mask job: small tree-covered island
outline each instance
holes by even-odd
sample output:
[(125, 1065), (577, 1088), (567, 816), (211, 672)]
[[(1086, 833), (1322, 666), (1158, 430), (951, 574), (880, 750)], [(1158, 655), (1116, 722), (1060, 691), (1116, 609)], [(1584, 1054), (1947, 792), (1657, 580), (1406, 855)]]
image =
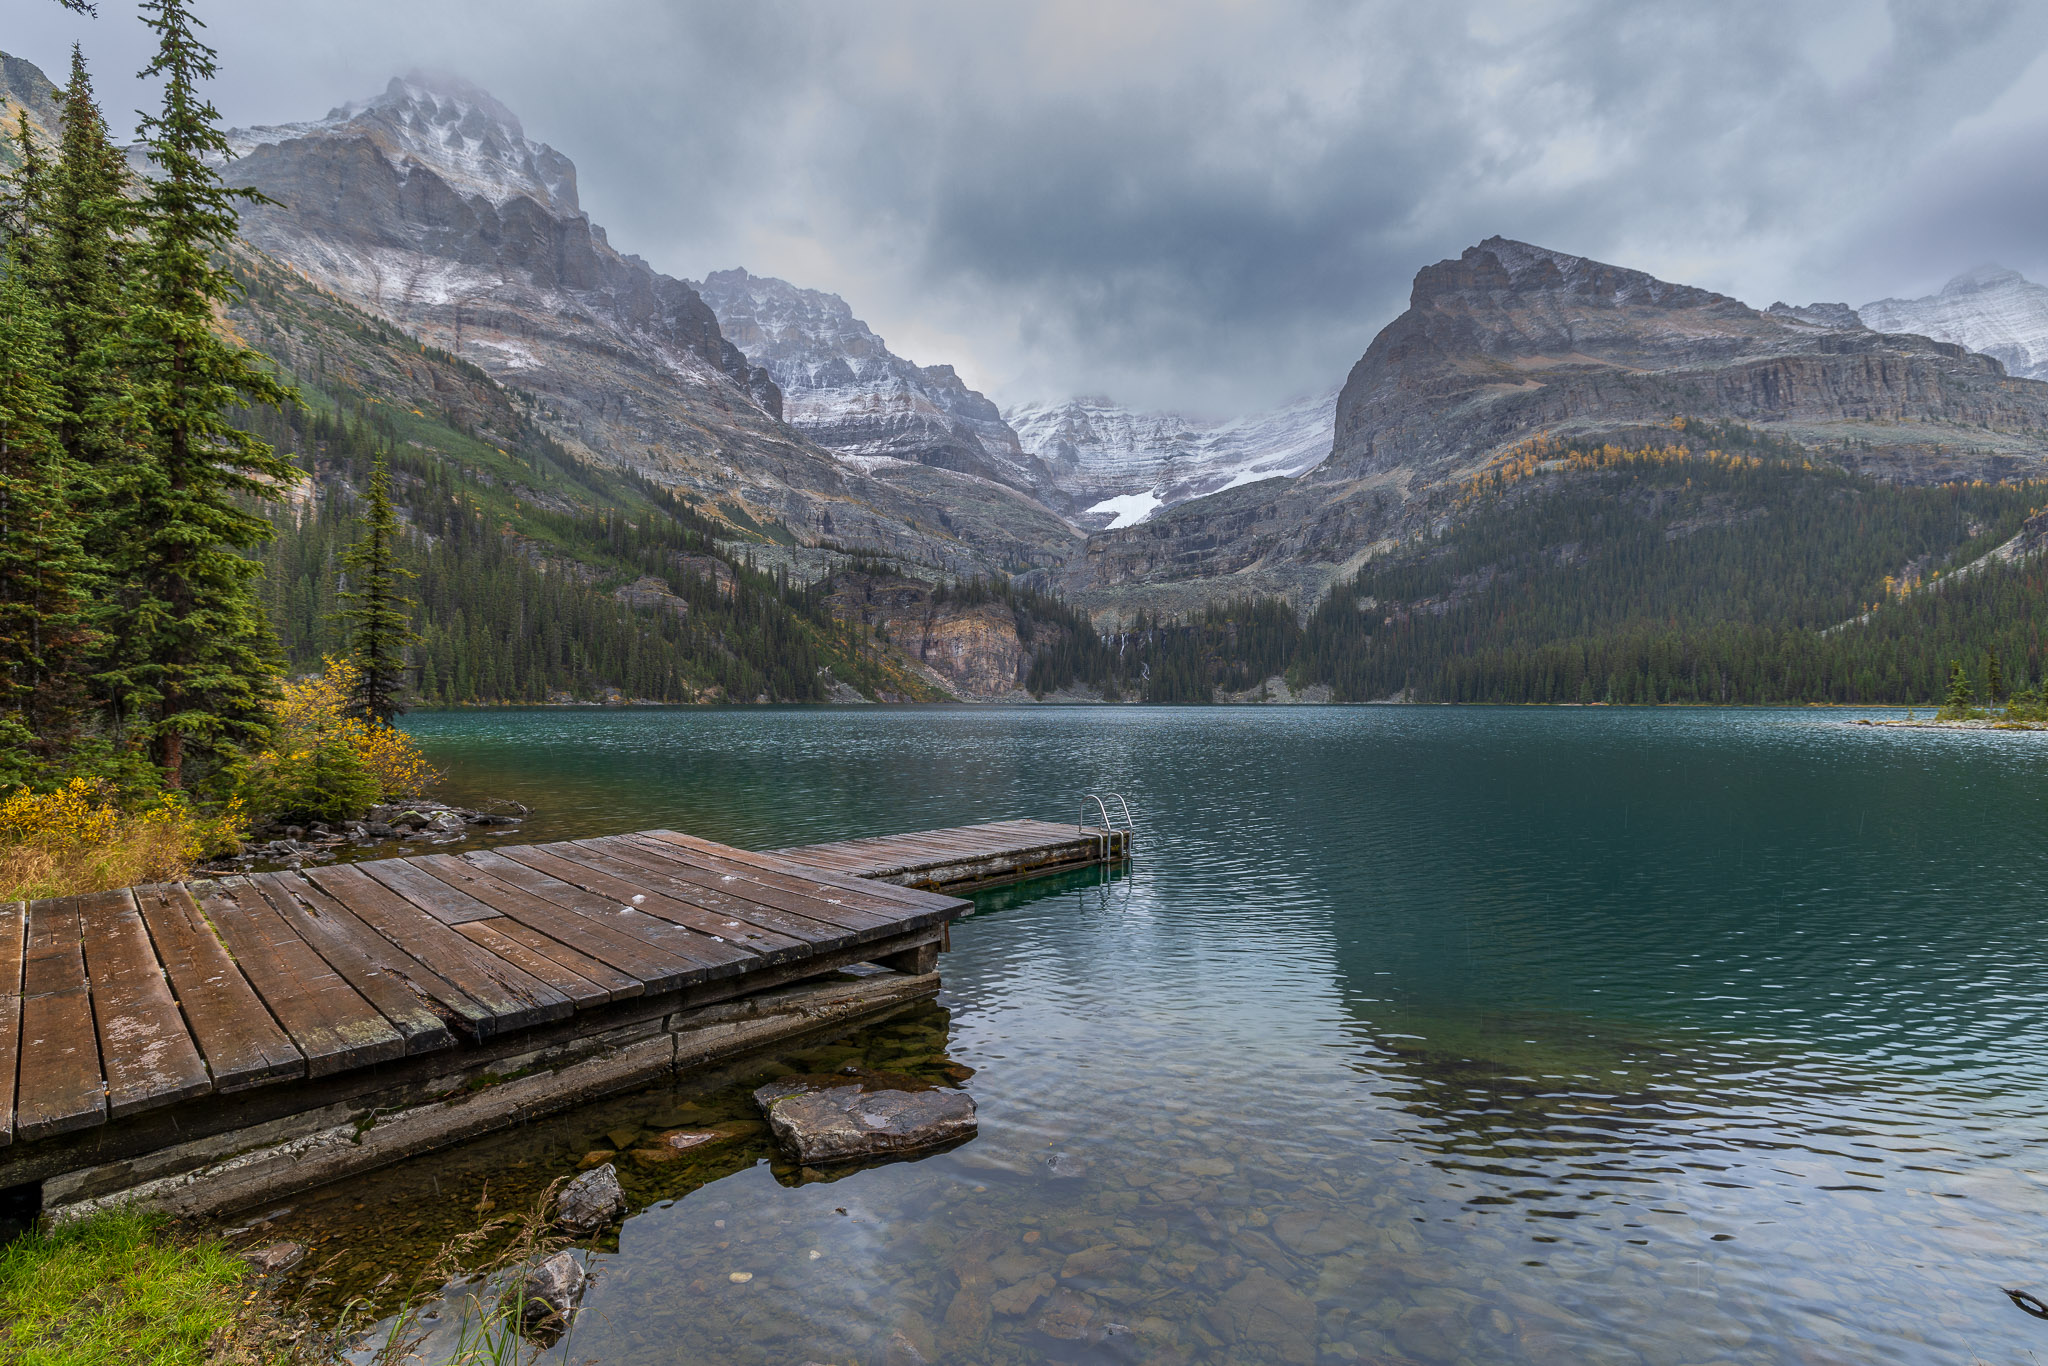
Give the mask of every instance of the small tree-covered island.
[(2014, 176), (2048, 30), (2022, 8), (1832, 16), (1271, 5), (775, 8), (213, 5), (201, 0), (21, 0), (0, 54), (0, 1366), (729, 1362), (821, 1366), (2033, 1360), (2048, 1324), (2035, 1137), (2048, 962), (2037, 927), (2048, 767), (2048, 261)]

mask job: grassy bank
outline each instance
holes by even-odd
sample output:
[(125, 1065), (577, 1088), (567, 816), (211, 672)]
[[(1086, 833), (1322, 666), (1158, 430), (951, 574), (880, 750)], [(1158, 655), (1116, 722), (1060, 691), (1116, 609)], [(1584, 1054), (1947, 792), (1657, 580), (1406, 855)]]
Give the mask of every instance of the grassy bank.
[(270, 1293), (245, 1259), (218, 1240), (186, 1237), (163, 1215), (132, 1209), (109, 1209), (53, 1230), (33, 1230), (0, 1248), (0, 1366), (341, 1366), (350, 1361), (386, 1366), (433, 1361), (442, 1366), (526, 1366), (553, 1344), (564, 1325), (541, 1314), (538, 1328), (523, 1288), (525, 1270), (565, 1246), (548, 1222), (559, 1180), (527, 1208), (452, 1238), (399, 1296), (394, 1311), (372, 1325), (367, 1301), (353, 1300), (324, 1328)]
[(98, 1366), (103, 1363), (143, 1366), (197, 1366), (201, 1363), (286, 1361), (290, 1355), (269, 1350), (278, 1335), (268, 1331), (256, 1300), (243, 1289), (247, 1264), (217, 1244), (177, 1240), (162, 1217), (131, 1211), (110, 1211), (52, 1232), (29, 1232), (0, 1250), (0, 1362), (30, 1366)]

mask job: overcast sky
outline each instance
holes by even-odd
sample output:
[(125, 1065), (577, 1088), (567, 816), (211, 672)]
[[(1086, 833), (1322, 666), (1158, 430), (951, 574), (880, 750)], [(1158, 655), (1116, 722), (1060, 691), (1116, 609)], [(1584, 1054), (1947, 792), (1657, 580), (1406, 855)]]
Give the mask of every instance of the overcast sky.
[[(1221, 415), (1334, 385), (1405, 301), (1415, 270), (1497, 232), (1767, 303), (1919, 294), (1988, 259), (2048, 281), (2048, 5), (2023, 0), (1489, 3), (1284, 0), (716, 3), (659, 0), (199, 0), (223, 65), (213, 99), (232, 124), (312, 118), (412, 67), (445, 70), (484, 85), (578, 165), (583, 204), (616, 245), (686, 278), (734, 264), (840, 294), (902, 355), (951, 364), (1002, 403), (1085, 392)], [(61, 79), (72, 40), (83, 41), (117, 127), (147, 95), (131, 78), (149, 52), (126, 0), (102, 0), (99, 20), (71, 18), (52, 0), (14, 0), (0, 46)]]

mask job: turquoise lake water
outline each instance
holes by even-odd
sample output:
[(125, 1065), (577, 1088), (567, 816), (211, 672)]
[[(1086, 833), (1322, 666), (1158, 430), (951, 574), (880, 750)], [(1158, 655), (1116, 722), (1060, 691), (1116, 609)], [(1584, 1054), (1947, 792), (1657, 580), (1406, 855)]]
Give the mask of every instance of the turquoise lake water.
[[(1878, 730), (1836, 712), (1366, 708), (1121, 708), (447, 712), (409, 721), (460, 801), (513, 797), (535, 810), (518, 838), (544, 840), (665, 825), (752, 848), (1028, 815), (1072, 820), (1086, 791), (1125, 793), (1138, 821), (1130, 873), (990, 892), (954, 931), (940, 1006), (865, 1032), (799, 1067), (849, 1058), (970, 1077), (982, 1131), (958, 1150), (803, 1186), (755, 1140), (692, 1166), (623, 1172), (638, 1210), (592, 1252), (588, 1311), (552, 1360), (636, 1363), (1104, 1362), (2031, 1362), (2048, 1353), (2048, 1325), (2015, 1309), (2000, 1287), (2048, 1292), (2048, 886), (2048, 735)], [(340, 1285), (369, 1278), (487, 1203), (500, 1210), (662, 1122), (746, 1117), (744, 1068), (709, 1084), (608, 1101), (303, 1201), (273, 1226), (321, 1242)]]

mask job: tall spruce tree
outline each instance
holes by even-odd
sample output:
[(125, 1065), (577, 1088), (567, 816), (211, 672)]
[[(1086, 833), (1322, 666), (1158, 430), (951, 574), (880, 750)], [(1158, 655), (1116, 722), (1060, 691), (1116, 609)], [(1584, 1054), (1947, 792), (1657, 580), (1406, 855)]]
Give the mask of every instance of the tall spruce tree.
[[(57, 342), (57, 377), (65, 410), (59, 434), (74, 466), (90, 482), (114, 469), (127, 450), (115, 421), (121, 393), (121, 373), (114, 350), (122, 309), (123, 260), (135, 210), (126, 193), (128, 174), (125, 158), (110, 140), (80, 48), (74, 46), (69, 84), (62, 93), (62, 139), (47, 198), (48, 242), (44, 251), (43, 288), (52, 308)], [(89, 524), (100, 520), (90, 497), (84, 510)]]
[(8, 266), (24, 272), (24, 281), (31, 289), (40, 287), (46, 250), (50, 177), (42, 146), (26, 119), (19, 119), (11, 135), (16, 165), (0, 193), (0, 239), (4, 239)]
[(400, 593), (401, 583), (416, 576), (395, 563), (399, 526), (392, 501), (388, 463), (381, 449), (373, 459), (363, 511), (358, 518), (362, 533), (341, 558), (350, 584), (339, 596), (348, 606), (342, 614), (349, 629), (351, 658), (358, 671), (349, 705), (352, 713), (387, 725), (404, 710), (407, 649), (420, 641), (412, 626), (413, 599)]
[(57, 756), (76, 728), (84, 699), (76, 666), (86, 644), (81, 553), (67, 499), (67, 467), (57, 429), (61, 416), (61, 398), (52, 378), (54, 348), (48, 308), (32, 287), (25, 261), (30, 238), (16, 234), (0, 272), (0, 782), (11, 784), (30, 779), (37, 764)]
[(142, 15), (160, 43), (155, 58), (140, 75), (164, 81), (160, 113), (144, 116), (141, 130), (153, 170), (141, 197), (124, 351), (129, 387), (122, 404), (141, 439), (141, 458), (128, 462), (110, 506), (118, 584), (114, 607), (118, 648), (100, 677), (134, 729), (146, 739), (169, 787), (183, 787), (231, 762), (238, 748), (267, 733), (266, 704), (277, 687), (277, 647), (250, 583), (261, 567), (236, 551), (268, 540), (272, 527), (237, 499), (276, 500), (298, 474), (266, 442), (231, 425), (227, 410), (252, 404), (282, 404), (293, 396), (249, 350), (216, 330), (215, 310), (238, 297), (236, 280), (220, 261), (238, 226), (237, 201), (261, 200), (254, 191), (228, 188), (210, 163), (231, 153), (214, 109), (198, 89), (216, 71), (215, 52), (201, 41), (185, 0), (143, 0)]

